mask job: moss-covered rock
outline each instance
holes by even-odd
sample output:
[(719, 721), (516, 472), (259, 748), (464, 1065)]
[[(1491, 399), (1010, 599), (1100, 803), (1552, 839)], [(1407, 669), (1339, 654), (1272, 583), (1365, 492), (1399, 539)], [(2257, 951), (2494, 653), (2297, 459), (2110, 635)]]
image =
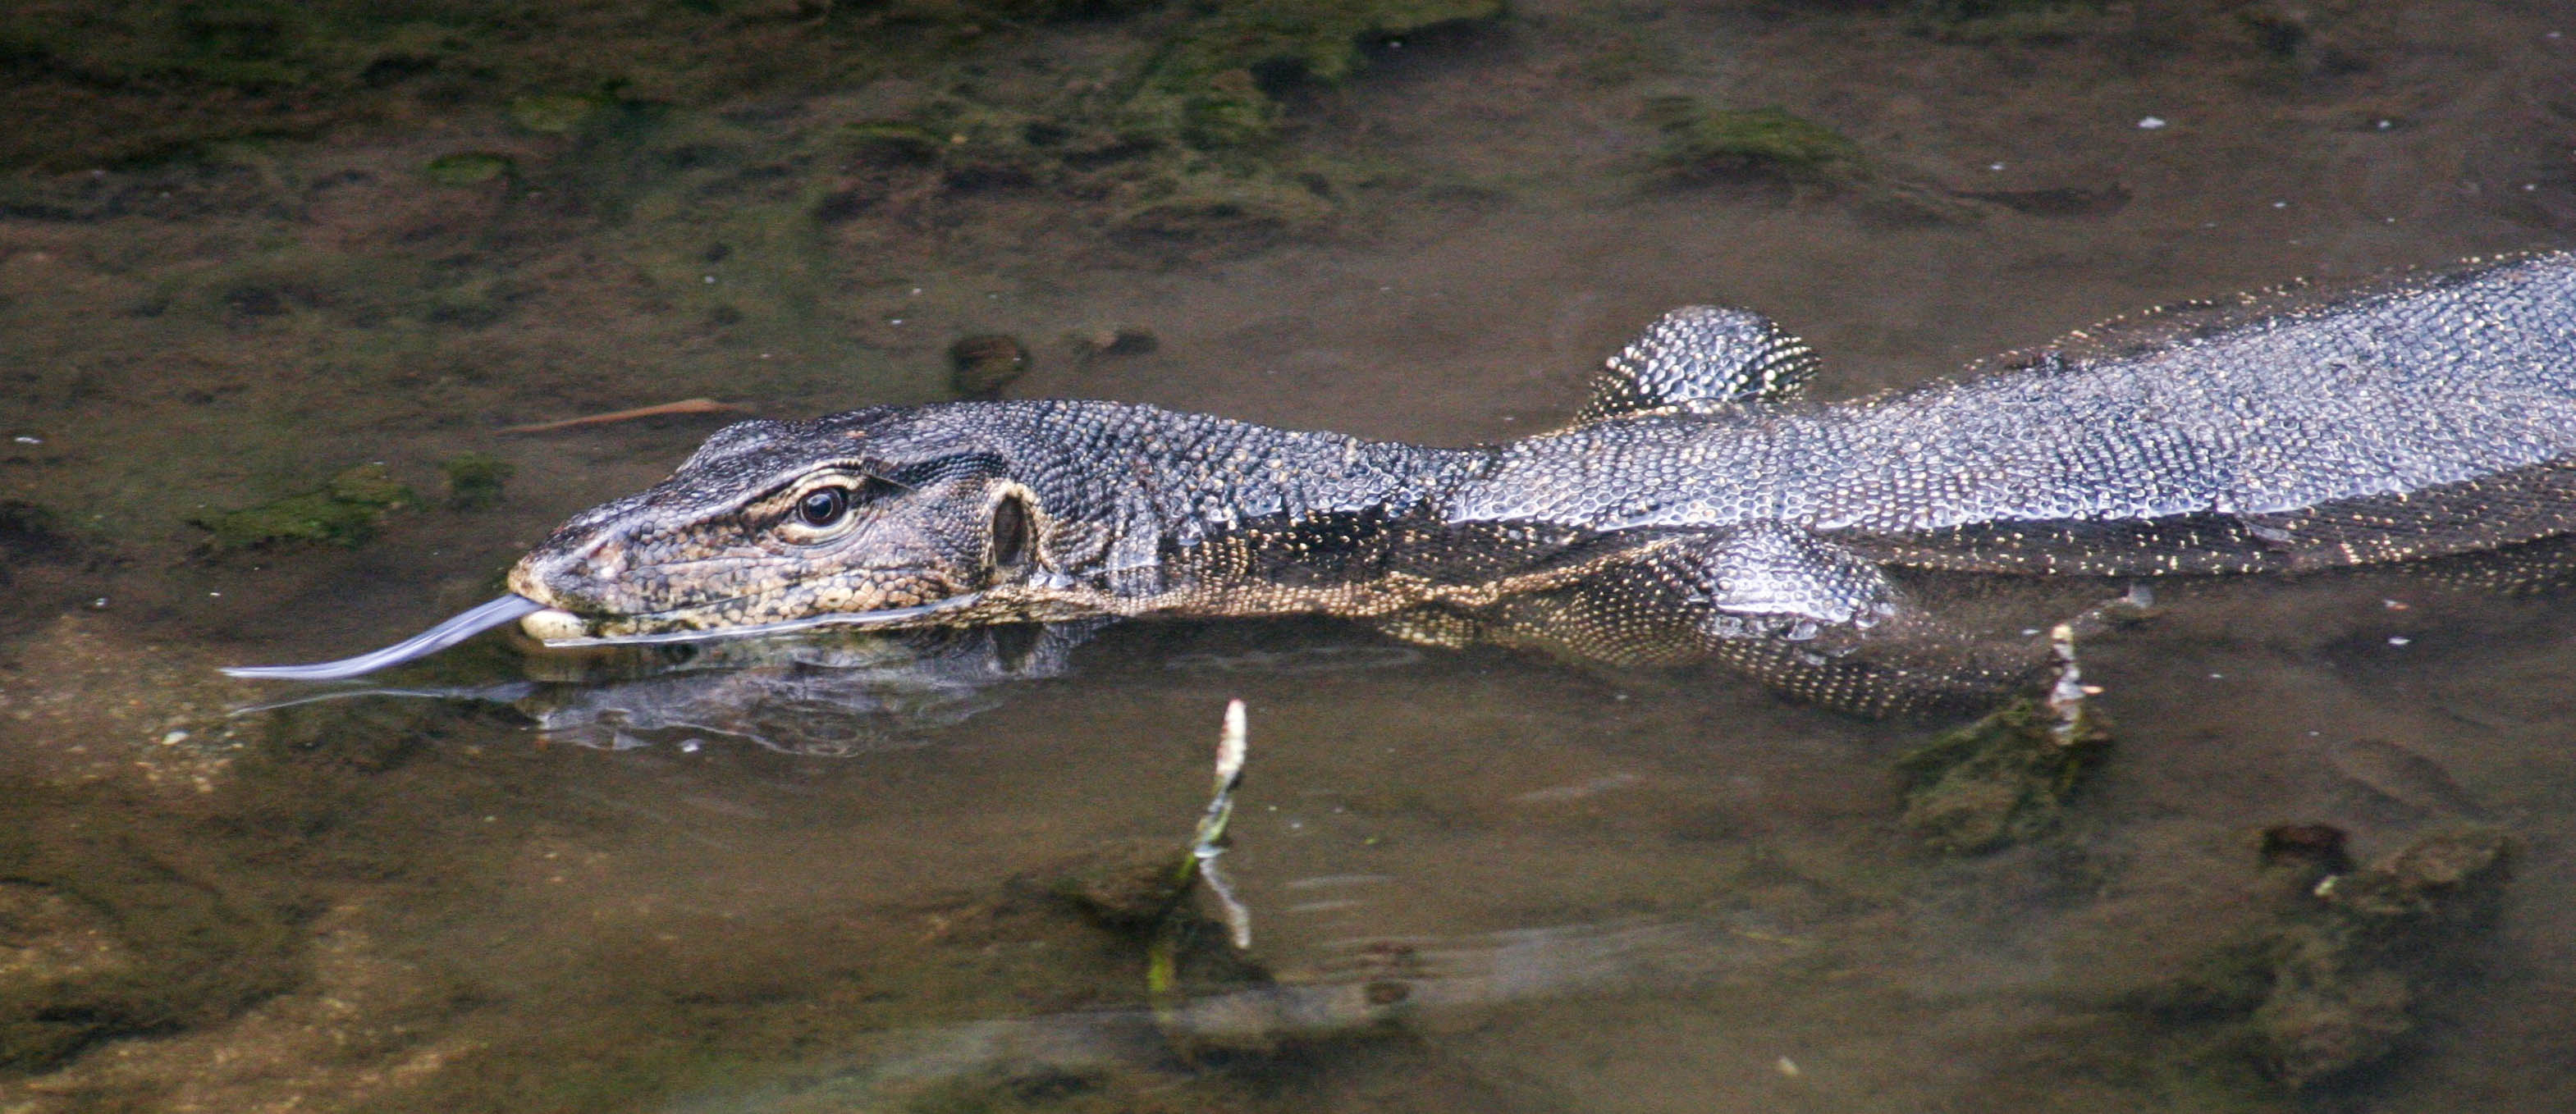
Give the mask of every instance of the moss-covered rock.
[(2261, 1090), (2302, 1090), (2350, 1078), (2390, 1058), (2416, 1029), (2424, 998), (2455, 970), (2463, 945), (2492, 922), (2513, 857), (2513, 842), (2494, 829), (2474, 828), (2431, 833), (2364, 868), (2329, 872), (2341, 855), (2275, 857), (2267, 850), (2275, 895), (2267, 917), (2248, 925), (2228, 942), (2181, 965), (2170, 980), (2139, 995), (2133, 1004), (2161, 1024), (2167, 1065), (2182, 1077), (2227, 1081)]
[(1867, 173), (1857, 144), (1839, 132), (1775, 107), (1742, 110), (1714, 109), (1687, 97), (1665, 97), (1649, 102), (1644, 115), (1664, 136), (1654, 155), (1657, 162), (1669, 171), (1695, 177), (1763, 176), (1814, 181), (1857, 178)]
[(192, 518), (188, 521), (210, 532), (216, 549), (262, 548), (298, 542), (356, 546), (372, 538), (386, 512), (416, 503), (412, 490), (393, 478), (383, 464), (364, 464), (340, 472), (318, 490), (300, 493), (259, 505)]
[(2443, 975), (2460, 939), (2492, 922), (2513, 855), (2513, 843), (2495, 829), (2475, 828), (2430, 834), (2361, 870), (2327, 877), (2311, 891), (2316, 905), (2287, 920), (2268, 944), (2275, 980), (2249, 1020), (2262, 1041), (2267, 1068), (2288, 1087), (2304, 1087), (2354, 1072), (2387, 1058), (2412, 1029), (2422, 994)]
[(1899, 769), (1907, 783), (1903, 825), (1924, 845), (1946, 855), (1973, 855), (2034, 838), (2057, 826), (2067, 799), (2108, 752), (2111, 736), (2087, 711), (2069, 726), (2032, 700), (2021, 699), (1973, 724), (1942, 735), (1899, 759)]

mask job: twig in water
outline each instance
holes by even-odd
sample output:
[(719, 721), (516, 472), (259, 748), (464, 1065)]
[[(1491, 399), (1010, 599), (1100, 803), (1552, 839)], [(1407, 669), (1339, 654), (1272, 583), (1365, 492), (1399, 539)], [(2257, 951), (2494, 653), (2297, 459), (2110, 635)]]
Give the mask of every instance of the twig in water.
[(500, 434), (528, 434), (656, 417), (735, 413), (749, 413), (746, 408), (701, 397), (654, 405), (553, 421), (508, 426), (496, 431)]
[(1238, 698), (1228, 704), (1217, 749), (1211, 800), (1199, 821), (1192, 844), (1175, 867), (1173, 892), (1177, 895), (1147, 947), (1147, 988), (1158, 1015), (1167, 1019), (1180, 1005), (1177, 982), (1180, 956), (1196, 919), (1188, 910), (1187, 892), (1194, 882), (1204, 881), (1219, 903), (1232, 945), (1247, 950), (1251, 942), (1250, 912), (1233, 893), (1217, 862), (1223, 851), (1221, 843), (1234, 807), (1233, 794), (1242, 782), (1247, 750), (1246, 708)]
[(2061, 623), (2052, 628), (2050, 635), (2052, 653), (2057, 665), (2057, 675), (2042, 703), (2055, 719), (2050, 729), (2052, 738), (2061, 746), (2072, 744), (2085, 731), (2086, 699), (2101, 692), (2100, 687), (2083, 683), (2077, 659), (2073, 624)]
[(1196, 863), (1196, 870), (1220, 904), (1231, 942), (1239, 951), (1251, 947), (1250, 911), (1236, 898), (1217, 861), (1224, 851), (1219, 845), (1233, 810), (1233, 793), (1241, 783), (1246, 754), (1246, 712), (1244, 703), (1239, 698), (1228, 703), (1215, 764), (1213, 798), (1201, 819), (1190, 858)]

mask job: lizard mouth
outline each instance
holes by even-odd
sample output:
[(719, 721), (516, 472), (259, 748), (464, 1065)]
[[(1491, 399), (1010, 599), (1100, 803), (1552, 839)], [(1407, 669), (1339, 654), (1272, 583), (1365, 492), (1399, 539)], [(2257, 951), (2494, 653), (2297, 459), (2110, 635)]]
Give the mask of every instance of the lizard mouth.
[(828, 627), (900, 627), (922, 625), (923, 621), (964, 609), (980, 602), (984, 594), (980, 590), (917, 605), (867, 611), (826, 613), (769, 623), (633, 634), (589, 635), (589, 622), (571, 613), (549, 608), (531, 612), (521, 620), (523, 629), (550, 647), (568, 647), (653, 644), (718, 640)]
[(428, 657), (485, 632), (514, 622), (549, 647), (644, 644), (723, 639), (833, 626), (892, 627), (919, 625), (922, 621), (976, 604), (984, 593), (974, 592), (919, 605), (871, 611), (824, 614), (767, 624), (631, 635), (587, 636), (589, 620), (517, 594), (505, 595), (450, 618), (412, 637), (385, 648), (347, 658), (308, 664), (222, 668), (226, 675), (246, 679), (306, 681), (332, 681), (357, 677)]

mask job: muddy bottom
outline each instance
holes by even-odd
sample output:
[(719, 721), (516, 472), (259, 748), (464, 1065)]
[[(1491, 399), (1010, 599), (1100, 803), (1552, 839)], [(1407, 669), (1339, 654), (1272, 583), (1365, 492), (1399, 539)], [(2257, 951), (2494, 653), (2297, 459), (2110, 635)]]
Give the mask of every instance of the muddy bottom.
[[(1302, 6), (1257, 34), (1201, 9), (677, 5), (633, 24), (695, 45), (600, 75), (549, 54), (593, 24), (190, 22), (215, 54), (118, 56), (122, 24), (0, 23), (25, 110), (93, 114), (11, 169), (0, 207), (0, 1015), (0, 1105), (12, 1110), (2522, 1111), (2576, 1107), (2575, 750), (2576, 603), (2559, 591), (2470, 594), (2399, 578), (2205, 584), (2080, 648), (2109, 744), (2073, 766), (1950, 722), (1876, 722), (1787, 703), (1713, 668), (1624, 673), (1492, 650), (1418, 650), (1331, 622), (1127, 625), (1061, 644), (803, 647), (797, 659), (569, 660), (486, 641), (366, 683), (313, 689), (223, 681), (217, 665), (339, 657), (495, 595), (494, 575), (568, 513), (652, 483), (722, 421), (978, 394), (1105, 397), (1430, 443), (1504, 439), (1560, 422), (1599, 360), (1671, 305), (1715, 300), (1763, 309), (1823, 351), (1828, 398), (1917, 382), (2116, 314), (2308, 276), (2333, 280), (2576, 242), (2576, 21), (2550, 6), (1609, 5)], [(1250, 706), (1252, 763), (1220, 868), (1251, 929), (1238, 949), (1206, 888), (1166, 911), (1154, 887), (1205, 805), (1219, 709)], [(127, 110), (179, 125), (103, 139)], [(700, 398), (660, 416), (547, 424)]]

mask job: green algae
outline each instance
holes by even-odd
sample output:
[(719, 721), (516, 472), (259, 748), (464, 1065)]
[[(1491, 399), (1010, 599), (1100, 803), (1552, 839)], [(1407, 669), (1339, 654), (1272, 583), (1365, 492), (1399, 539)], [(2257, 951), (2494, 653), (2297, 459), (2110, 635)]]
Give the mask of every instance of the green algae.
[(324, 543), (353, 547), (373, 538), (386, 512), (418, 502), (411, 489), (394, 479), (384, 465), (371, 463), (353, 467), (336, 474), (323, 487), (250, 507), (191, 518), (190, 522), (212, 533), (211, 543), (218, 549), (258, 549), (289, 543)]
[(490, 151), (465, 151), (438, 156), (423, 164), (421, 172), (430, 182), (445, 186), (472, 186), (517, 175), (516, 160), (509, 155)]
[(1444, 26), (1494, 21), (1505, 13), (1502, 0), (1328, 0), (1306, 3), (1276, 1), (1214, 6), (1179, 29), (1139, 68), (1120, 113), (1123, 129), (1156, 140), (1173, 136), (1194, 147), (1213, 150), (1257, 144), (1272, 138), (1283, 114), (1278, 95), (1300, 81), (1332, 86), (1349, 80), (1363, 65), (1362, 45)]
[(102, 6), (50, 5), (0, 17), (0, 63), (25, 80), (0, 88), (0, 109), (17, 118), (68, 103), (83, 106), (61, 129), (22, 129), (0, 141), (0, 167), (38, 166), (62, 170), (164, 159), (244, 136), (311, 136), (342, 125), (385, 126), (475, 114), (538, 136), (581, 135), (629, 104), (699, 108), (756, 96), (856, 87), (877, 76), (935, 77), (991, 40), (1019, 36), (1031, 22), (1131, 20), (1157, 45), (1113, 64), (1101, 87), (1122, 91), (1099, 105), (1149, 140), (1220, 149), (1260, 143), (1273, 135), (1284, 113), (1278, 96), (1300, 82), (1337, 85), (1362, 68), (1364, 44), (1456, 24), (1493, 21), (1504, 13), (1502, 0), (1279, 0), (1210, 6), (1010, 0), (886, 5), (814, 4), (805, 19), (742, 10), (732, 4), (622, 0), (573, 8), (537, 8), (463, 2), (420, 5), (290, 4), (273, 0), (143, 0)]
[(506, 108), (512, 125), (527, 131), (540, 134), (562, 135), (576, 131), (597, 115), (605, 105), (606, 99), (597, 95), (543, 94), (513, 98)]
[(2084, 711), (2070, 730), (2034, 701), (2024, 697), (1970, 725), (1944, 734), (1899, 759), (1898, 768), (1907, 783), (1903, 826), (1922, 844), (1943, 855), (1975, 855), (2036, 838), (2058, 826), (2067, 800), (2108, 753), (2111, 738), (2099, 721)]
[(1177, 135), (1186, 143), (1199, 148), (1218, 148), (1248, 145), (1269, 138), (1281, 115), (1280, 106), (1262, 91), (1251, 70), (1240, 68), (1210, 74), (1204, 83), (1180, 97)]
[(1748, 110), (1714, 109), (1687, 97), (1664, 97), (1648, 102), (1645, 115), (1664, 137), (1653, 156), (1667, 170), (1691, 176), (1769, 176), (1808, 180), (1849, 179), (1867, 174), (1857, 143), (1838, 132), (1774, 106)]
[(496, 506), (502, 498), (504, 485), (516, 472), (515, 466), (494, 456), (478, 452), (467, 452), (442, 461), (437, 465), (448, 485), (448, 506), (458, 510), (481, 510)]
[(1253, 241), (1314, 230), (1336, 211), (1331, 201), (1308, 184), (1286, 181), (1270, 175), (1236, 176), (1216, 172), (1180, 176), (1165, 184), (1163, 194), (1113, 215), (1111, 225), (1124, 238), (1180, 242)]
[(732, 4), (618, 0), (593, 5), (532, 7), (462, 0), (394, 5), (270, 0), (135, 0), (114, 5), (39, 4), (0, 15), (0, 62), (16, 80), (0, 84), (0, 111), (21, 120), (38, 111), (59, 117), (63, 127), (0, 133), (0, 166), (73, 170), (184, 157), (215, 142), (248, 136), (311, 136), (333, 128), (402, 126), (463, 115), (496, 118), (541, 136), (573, 133), (609, 98), (700, 106), (763, 93), (795, 93), (861, 82), (875, 73), (935, 66), (980, 28), (1027, 17), (1057, 18), (1050, 6), (1010, 2), (901, 5), (816, 5), (816, 19), (768, 19)]
[(2069, 40), (2100, 21), (2106, 6), (2096, 0), (1914, 0), (1908, 8), (1913, 24), (1921, 32), (1946, 41), (1965, 43), (2051, 43)]
[(913, 163), (926, 163), (935, 160), (952, 142), (953, 132), (944, 131), (930, 123), (912, 120), (879, 120), (852, 123), (841, 128), (841, 138), (856, 152), (869, 159)]

